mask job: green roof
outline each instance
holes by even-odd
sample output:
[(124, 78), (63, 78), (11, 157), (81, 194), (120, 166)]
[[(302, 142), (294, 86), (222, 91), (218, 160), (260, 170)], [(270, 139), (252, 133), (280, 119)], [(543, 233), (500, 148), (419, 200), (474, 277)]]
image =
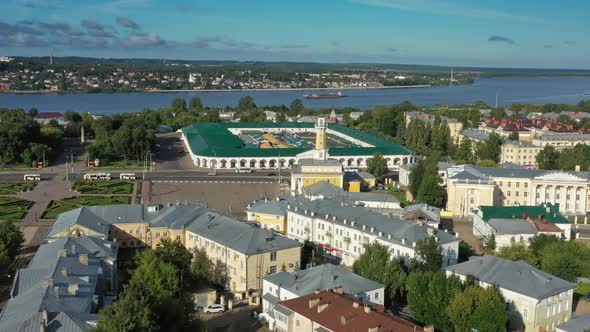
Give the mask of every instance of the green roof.
[(537, 206), (510, 206), (506, 207), (496, 206), (481, 206), (480, 209), (483, 214), (483, 220), (487, 222), (491, 219), (521, 219), (526, 215), (535, 218), (541, 216), (546, 220), (552, 223), (557, 224), (570, 223), (559, 211), (559, 204), (544, 204)]
[[(292, 157), (311, 149), (307, 147), (278, 149), (257, 149), (249, 148), (236, 136), (229, 131), (230, 128), (314, 128), (314, 123), (302, 123), (280, 122), (274, 123), (269, 122), (265, 123), (197, 123), (184, 127), (182, 131), (188, 142), (191, 151), (196, 155), (214, 157), (277, 157), (280, 152), (280, 157)], [(329, 123), (328, 128), (375, 146), (376, 147), (351, 147), (329, 148), (329, 155), (334, 156), (361, 155), (372, 155), (378, 151), (386, 155), (411, 155), (413, 151), (396, 143), (387, 141), (373, 134), (359, 131), (343, 126)]]

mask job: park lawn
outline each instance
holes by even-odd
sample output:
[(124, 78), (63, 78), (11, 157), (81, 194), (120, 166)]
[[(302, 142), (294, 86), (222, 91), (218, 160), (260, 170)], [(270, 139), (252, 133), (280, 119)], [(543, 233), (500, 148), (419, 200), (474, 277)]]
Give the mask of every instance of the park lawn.
[(35, 182), (0, 182), (0, 195), (13, 195), (17, 193), (30, 190), (34, 188), (36, 184)]
[(32, 204), (32, 202), (12, 197), (0, 197), (0, 220), (7, 221), (15, 221), (21, 219), (28, 210)]
[(45, 211), (42, 216), (43, 219), (56, 219), (59, 214), (84, 206), (107, 205), (120, 205), (129, 204), (131, 199), (130, 197), (122, 196), (114, 196), (110, 197), (102, 196), (80, 196), (76, 197), (66, 198), (62, 200), (55, 201), (51, 201), (48, 207)]
[(74, 184), (73, 189), (83, 194), (131, 194), (132, 190), (133, 183), (125, 181), (79, 181)]
[(577, 296), (582, 298), (589, 294), (590, 294), (590, 283), (584, 283), (580, 282), (578, 285), (578, 286), (574, 291)]

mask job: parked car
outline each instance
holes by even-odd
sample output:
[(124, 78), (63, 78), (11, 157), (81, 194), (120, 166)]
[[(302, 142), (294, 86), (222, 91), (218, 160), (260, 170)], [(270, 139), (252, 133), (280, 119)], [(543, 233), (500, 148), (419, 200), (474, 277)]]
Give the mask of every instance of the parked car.
[(218, 174), (215, 172), (210, 172), (206, 174), (209, 176), (214, 176)]
[(215, 305), (210, 305), (204, 308), (203, 311), (203, 312), (208, 314), (215, 313), (222, 313), (225, 311), (225, 307), (223, 305), (219, 304), (213, 304)]

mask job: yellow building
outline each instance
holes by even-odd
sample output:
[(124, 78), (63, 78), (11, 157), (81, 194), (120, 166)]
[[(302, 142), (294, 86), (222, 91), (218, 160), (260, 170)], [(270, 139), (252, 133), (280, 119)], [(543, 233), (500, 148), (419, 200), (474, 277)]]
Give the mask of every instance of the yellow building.
[(536, 168), (537, 166), (536, 156), (544, 147), (534, 145), (528, 142), (516, 141), (505, 141), (501, 146), (501, 154), (500, 163), (510, 163), (531, 168)]
[(241, 296), (249, 290), (257, 290), (262, 288), (262, 278), (269, 274), (281, 271), (292, 272), (300, 267), (300, 243), (277, 234), (271, 230), (262, 229), (253, 224), (238, 221), (226, 216), (221, 215), (200, 205), (191, 205), (164, 207), (156, 205), (114, 205), (83, 207), (61, 214), (49, 230), (48, 240), (74, 235), (79, 236), (83, 235), (112, 240), (122, 247), (145, 247), (156, 248), (162, 239), (179, 240), (187, 249), (204, 249), (211, 260), (225, 267), (228, 278), (227, 289)]
[(259, 223), (261, 228), (266, 229), (270, 229), (285, 235), (287, 234), (287, 206), (295, 200), (294, 196), (284, 196), (273, 199), (267, 199), (267, 198), (256, 201), (248, 205), (247, 210), (247, 220), (254, 222)]

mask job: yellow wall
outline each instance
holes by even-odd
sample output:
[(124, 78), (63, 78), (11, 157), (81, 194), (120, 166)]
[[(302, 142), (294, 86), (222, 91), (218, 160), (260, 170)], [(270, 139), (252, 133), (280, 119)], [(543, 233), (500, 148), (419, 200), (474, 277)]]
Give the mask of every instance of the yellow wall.
[(314, 176), (304, 175), (303, 181), (303, 185), (304, 187), (312, 185), (319, 182), (324, 181), (330, 183), (334, 185), (343, 188), (342, 177), (341, 175), (336, 175), (332, 176), (328, 175), (320, 175)]
[(271, 261), (271, 253), (265, 253), (258, 255), (252, 255), (247, 258), (247, 289), (262, 289), (262, 278), (269, 274), (273, 265), (276, 269), (276, 272), (281, 272), (284, 265), (286, 272), (293, 272), (299, 268), (300, 263), (301, 251), (300, 247), (293, 248), (280, 251), (278, 250), (276, 260)]
[(361, 190), (361, 182), (359, 181), (353, 181), (348, 183), (348, 191), (351, 192), (360, 192)]
[(286, 215), (276, 215), (257, 213), (253, 213), (248, 220), (256, 222), (261, 224), (261, 228), (268, 229), (273, 229), (285, 235), (286, 235), (287, 231), (287, 219)]
[(325, 150), (327, 147), (326, 140), (327, 142), (326, 133), (324, 130), (317, 130), (316, 135), (316, 144), (315, 149), (318, 150)]

